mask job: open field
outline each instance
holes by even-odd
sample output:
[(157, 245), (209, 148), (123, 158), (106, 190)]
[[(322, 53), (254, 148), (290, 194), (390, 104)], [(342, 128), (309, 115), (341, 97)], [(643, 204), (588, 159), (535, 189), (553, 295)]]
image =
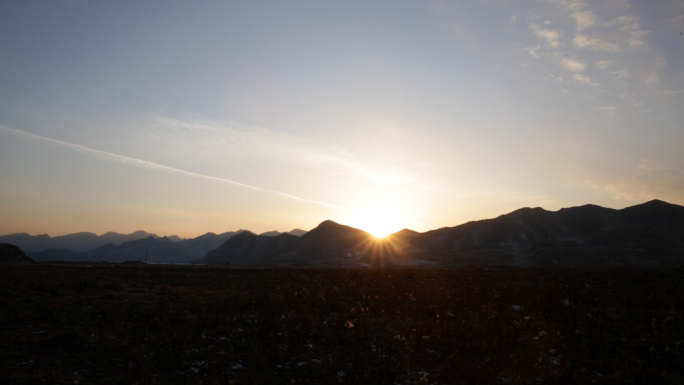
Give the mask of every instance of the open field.
[(0, 383), (70, 384), (79, 383), (116, 384), (241, 384), (342, 383), (346, 384), (471, 383), (635, 383), (684, 384), (684, 269), (499, 269), (481, 270), (393, 269), (243, 269), (130, 265), (0, 265)]

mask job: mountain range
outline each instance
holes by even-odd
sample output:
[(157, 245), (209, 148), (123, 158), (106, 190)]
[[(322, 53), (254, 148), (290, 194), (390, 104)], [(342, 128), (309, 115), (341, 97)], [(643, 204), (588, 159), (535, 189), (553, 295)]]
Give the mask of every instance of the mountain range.
[(228, 240), (216, 250), (208, 253), (203, 262), (207, 264), (259, 265), (393, 266), (400, 265), (423, 266), (671, 266), (684, 264), (684, 207), (655, 200), (643, 204), (618, 210), (589, 205), (562, 209), (554, 212), (538, 208), (523, 208), (492, 219), (468, 222), (459, 226), (443, 228), (421, 233), (405, 229), (380, 240), (366, 232), (327, 220), (299, 238), (284, 236), (277, 240), (245, 232)]
[[(51, 237), (45, 234), (34, 236), (24, 233), (20, 233), (0, 236), (0, 243), (6, 243), (18, 246), (31, 258), (36, 261), (70, 261), (74, 262), (89, 261), (112, 262), (135, 261), (145, 261), (157, 263), (193, 263), (202, 259), (208, 251), (216, 249), (227, 240), (244, 230), (217, 234), (210, 232), (192, 239), (182, 239), (176, 236), (162, 237), (141, 230), (130, 234), (120, 234), (111, 232), (98, 236), (93, 233), (84, 232), (55, 237)], [(288, 234), (304, 234), (305, 230), (295, 229)], [(264, 234), (271, 236), (280, 234), (279, 232), (272, 231)]]
[[(30, 235), (26, 233), (18, 233), (0, 236), (0, 243), (8, 243), (16, 245), (26, 252), (41, 251), (49, 249), (66, 249), (75, 252), (81, 252), (88, 251), (107, 244), (113, 244), (117, 245), (128, 241), (146, 238), (150, 236), (158, 238), (157, 234), (153, 234), (143, 231), (137, 231), (130, 234), (123, 234), (112, 232), (105, 233), (99, 236), (90, 232), (81, 232), (61, 236), (51, 237), (47, 234), (37, 235)], [(169, 238), (180, 240), (180, 238), (174, 236)]]
[[(127, 235), (108, 233), (99, 237), (91, 233), (80, 233), (54, 238), (44, 235), (14, 234), (0, 237), (0, 243), (12, 243), (24, 249), (29, 257), (37, 261), (98, 261), (107, 262), (146, 261), (152, 263), (196, 263), (212, 265), (281, 266), (436, 266), (449, 267), (480, 266), (684, 266), (684, 207), (657, 200), (619, 210), (590, 205), (548, 211), (541, 208), (523, 208), (495, 218), (470, 222), (454, 227), (446, 227), (421, 233), (405, 229), (380, 239), (364, 231), (326, 220), (310, 231), (296, 230), (286, 233), (271, 231), (258, 235), (246, 230), (218, 234), (208, 233), (193, 239), (181, 239), (177, 237), (161, 237), (141, 231)], [(96, 240), (127, 239), (119, 244), (109, 243), (87, 250), (81, 250)], [(38, 247), (69, 245), (77, 244), (71, 248), (51, 248), (34, 251)]]

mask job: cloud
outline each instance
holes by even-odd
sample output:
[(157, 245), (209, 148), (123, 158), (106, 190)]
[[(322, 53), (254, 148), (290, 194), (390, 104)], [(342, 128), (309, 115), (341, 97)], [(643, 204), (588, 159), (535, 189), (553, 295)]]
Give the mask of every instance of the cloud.
[(580, 75), (582, 74), (574, 74), (572, 77), (574, 80), (580, 83), (593, 86), (597, 86), (600, 84), (595, 82), (590, 78), (591, 77)]
[(628, 40), (630, 47), (636, 48), (644, 46), (646, 43), (644, 39), (650, 32), (649, 31), (639, 30), (635, 30), (633, 31), (629, 31), (629, 35)]
[(581, 72), (585, 70), (587, 66), (583, 63), (578, 60), (574, 59), (572, 59), (564, 58), (563, 60), (562, 58), (560, 65), (564, 68), (572, 72)]
[(642, 75), (642, 80), (648, 85), (656, 85), (660, 83), (660, 76), (658, 72), (647, 72)]
[(200, 137), (206, 137), (207, 142), (219, 142), (234, 147), (248, 149), (250, 153), (269, 158), (276, 158), (280, 160), (289, 160), (302, 161), (320, 167), (331, 169), (340, 174), (356, 174), (376, 184), (394, 185), (412, 182), (417, 180), (417, 176), (408, 171), (383, 162), (374, 162), (361, 159), (357, 155), (342, 148), (323, 143), (286, 133), (232, 122), (212, 121), (186, 121), (153, 115), (153, 120), (161, 124), (163, 130), (182, 130), (177, 134), (196, 141)]
[(598, 18), (594, 12), (585, 8), (587, 8), (585, 2), (580, 0), (548, 0), (548, 2), (562, 8), (565, 8), (572, 13), (568, 16), (575, 22), (577, 31), (581, 31), (597, 24)]
[(638, 17), (633, 15), (624, 15), (616, 18), (609, 22), (603, 24), (604, 27), (609, 27), (620, 26), (619, 30), (626, 33), (628, 45), (633, 48), (638, 48), (644, 46), (646, 43), (644, 39), (650, 32), (645, 30), (642, 30), (638, 20)]
[(641, 158), (621, 171), (611, 170), (607, 173), (607, 170), (599, 171), (600, 167), (592, 171), (591, 179), (585, 181), (590, 187), (602, 190), (607, 193), (615, 199), (631, 201), (641, 201), (653, 199), (681, 200), (684, 189), (684, 174), (679, 167), (672, 166), (681, 162), (666, 161), (650, 158)]
[(603, 60), (605, 61), (598, 61), (594, 63), (596, 67), (602, 69), (606, 69), (613, 64), (613, 61), (607, 60)]
[(590, 11), (579, 11), (574, 13), (570, 16), (575, 22), (577, 27), (577, 31), (581, 31), (586, 29), (596, 24), (597, 20), (597, 15)]
[(621, 25), (632, 25), (638, 24), (638, 19), (636, 16), (632, 15), (625, 15), (614, 18), (612, 21), (602, 23), (602, 26), (607, 28), (616, 26)]
[(532, 56), (536, 58), (540, 57), (539, 56), (536, 51), (540, 50), (541, 48), (541, 47), (538, 43), (537, 45), (529, 47), (525, 47), (521, 49), (523, 50), (521, 51), (529, 53)]
[(620, 47), (618, 44), (607, 42), (597, 38), (592, 38), (586, 35), (578, 34), (573, 40), (573, 44), (580, 49), (590, 49), (598, 52), (611, 53), (620, 52)]
[(558, 76), (551, 74), (550, 74), (543, 77), (544, 80), (550, 80), (561, 84), (565, 84), (567, 83), (563, 77), (562, 76)]
[(603, 106), (596, 108), (600, 111), (606, 112), (606, 113), (610, 115), (614, 115), (617, 108), (614, 106)]
[(642, 159), (641, 163), (637, 166), (638, 169), (643, 171), (650, 172), (660, 172), (666, 170), (668, 168), (666, 164), (661, 162), (655, 161), (651, 159)]
[(618, 71), (613, 71), (611, 72), (611, 76), (612, 78), (617, 80), (629, 77), (629, 71), (627, 70), (616, 70)]
[(643, 105), (643, 103), (639, 102), (633, 98), (636, 96), (632, 93), (630, 92), (622, 92), (618, 94), (619, 98), (631, 104), (635, 107), (638, 107)]
[(188, 177), (197, 178), (217, 182), (224, 183), (239, 187), (257, 191), (290, 199), (347, 211), (349, 209), (329, 203), (303, 198), (275, 190), (270, 190), (224, 178), (217, 177), (184, 170), (148, 161), (91, 148), (70, 142), (57, 140), (47, 137), (0, 125), (0, 132), (11, 135), (42, 142), (76, 151), (82, 154), (92, 156), (102, 160), (140, 168)]
[(684, 90), (667, 90), (663, 92), (663, 94), (668, 95), (677, 95), (683, 93), (684, 93)]
[(530, 24), (530, 28), (533, 29), (534, 33), (537, 37), (541, 38), (547, 41), (547, 43), (553, 48), (557, 48), (566, 45), (560, 41), (561, 34), (558, 30), (552, 29), (547, 29), (541, 28), (536, 24)]

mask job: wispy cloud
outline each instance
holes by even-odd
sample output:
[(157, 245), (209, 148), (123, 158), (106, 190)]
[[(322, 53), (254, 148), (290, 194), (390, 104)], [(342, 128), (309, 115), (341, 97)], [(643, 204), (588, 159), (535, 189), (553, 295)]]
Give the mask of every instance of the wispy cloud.
[(602, 69), (606, 69), (612, 65), (613, 63), (613, 61), (609, 60), (605, 60), (601, 61), (598, 61), (594, 63), (596, 67)]
[(602, 26), (606, 28), (618, 27), (619, 30), (626, 34), (626, 39), (630, 47), (637, 48), (644, 46), (646, 43), (645, 38), (650, 32), (641, 28), (638, 17), (634, 15), (622, 15), (608, 22), (602, 23)]
[(69, 149), (85, 155), (92, 156), (105, 161), (117, 163), (125, 165), (187, 177), (198, 178), (215, 182), (224, 183), (243, 188), (278, 196), (289, 199), (328, 207), (345, 211), (349, 209), (329, 203), (299, 197), (279, 191), (266, 189), (228, 179), (193, 172), (172, 167), (136, 158), (121, 155), (110, 152), (95, 149), (74, 143), (58, 140), (16, 129), (0, 125), (0, 132), (2, 133), (50, 144)]
[(180, 134), (192, 140), (197, 136), (208, 135), (209, 140), (221, 142), (228, 146), (246, 148), (265, 157), (307, 162), (313, 165), (331, 169), (340, 174), (355, 174), (367, 179), (374, 184), (394, 185), (412, 182), (418, 178), (411, 172), (385, 162), (377, 162), (361, 159), (358, 155), (339, 147), (330, 145), (287, 133), (265, 129), (257, 126), (250, 126), (233, 122), (213, 121), (187, 121), (159, 116), (153, 116), (153, 120), (162, 124), (162, 129), (181, 129), (185, 131)]
[(667, 90), (663, 92), (663, 94), (668, 95), (678, 95), (682, 93), (684, 93), (684, 90)]
[(561, 35), (560, 31), (553, 29), (548, 29), (542, 28), (538, 25), (533, 23), (528, 26), (533, 30), (535, 35), (540, 38), (545, 40), (549, 45), (550, 47), (555, 48), (561, 47), (565, 45), (561, 40)]
[(525, 52), (529, 53), (532, 56), (536, 58), (539, 58), (539, 54), (536, 52), (541, 49), (541, 46), (538, 44), (534, 46), (526, 47), (522, 48), (522, 51)]
[(587, 35), (578, 34), (573, 40), (573, 45), (580, 49), (590, 49), (597, 52), (614, 53), (620, 51), (620, 46), (617, 44), (605, 41), (598, 38), (593, 38)]
[(580, 0), (547, 0), (548, 2), (557, 6), (558, 7), (568, 10), (570, 13), (569, 17), (575, 22), (577, 31), (581, 31), (593, 26), (597, 23), (598, 19), (597, 15), (593, 11), (589, 10), (585, 2)]
[(640, 170), (648, 172), (659, 172), (664, 171), (668, 168), (666, 164), (662, 162), (656, 161), (652, 159), (642, 159), (641, 163), (636, 167)]
[(647, 72), (642, 75), (642, 80), (648, 85), (655, 85), (660, 84), (660, 77), (659, 73), (654, 71), (655, 72)]
[(580, 72), (584, 71), (587, 67), (584, 63), (580, 61), (575, 59), (564, 58), (562, 59), (561, 60), (560, 65), (564, 68), (572, 72)]
[(627, 70), (617, 70), (611, 72), (611, 77), (614, 79), (618, 80), (629, 77), (629, 71)]
[(628, 40), (630, 47), (636, 48), (639, 47), (646, 45), (646, 42), (644, 38), (649, 34), (649, 31), (639, 30), (632, 30), (634, 31), (629, 31), (629, 35)]
[(576, 22), (577, 31), (582, 31), (596, 24), (597, 20), (596, 14), (590, 11), (578, 11), (571, 14), (571, 18)]
[(593, 86), (597, 86), (600, 84), (595, 82), (588, 76), (584, 76), (580, 74), (574, 74), (572, 77), (574, 80), (580, 83)]
[(613, 106), (602, 106), (597, 108), (598, 110), (606, 113), (610, 115), (614, 115), (616, 110), (617, 110), (617, 107)]

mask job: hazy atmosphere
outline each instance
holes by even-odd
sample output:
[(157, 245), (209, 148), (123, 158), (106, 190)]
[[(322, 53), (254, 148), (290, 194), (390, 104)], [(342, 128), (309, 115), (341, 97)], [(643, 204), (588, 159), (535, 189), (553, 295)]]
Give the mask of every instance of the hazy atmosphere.
[(656, 198), (684, 205), (684, 7), (682, 1), (489, 1), (304, 2), (25, 1), (0, 3), (0, 235), (21, 232), (54, 236), (79, 231), (126, 233), (141, 229), (163, 235), (195, 236), (244, 228), (257, 232), (312, 228), (327, 219), (369, 231), (386, 232), (409, 228), (422, 231), (495, 216), (526, 206), (541, 206), (549, 210), (591, 203), (619, 209)]

